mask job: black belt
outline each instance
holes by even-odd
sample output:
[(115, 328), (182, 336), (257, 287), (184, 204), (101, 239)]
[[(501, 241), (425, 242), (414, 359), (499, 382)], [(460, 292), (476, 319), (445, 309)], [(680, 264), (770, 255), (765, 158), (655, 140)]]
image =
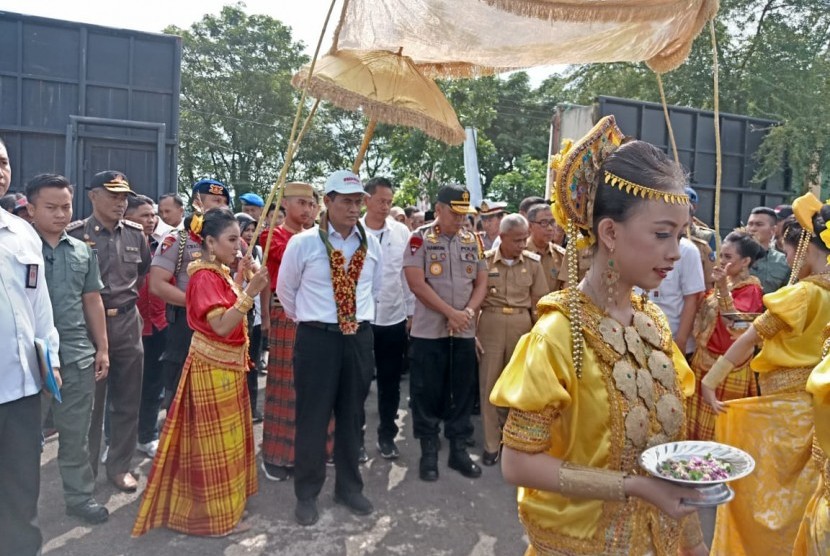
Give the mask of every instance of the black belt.
[(106, 317), (114, 317), (128, 312), (136, 306), (134, 301), (123, 306), (115, 308), (106, 308), (105, 313)]
[[(308, 325), (309, 326), (330, 332), (342, 333), (342, 332), (338, 324), (325, 323), (318, 321), (302, 321), (300, 324)], [(369, 321), (361, 321), (358, 325), (358, 332), (368, 328), (370, 325)]]

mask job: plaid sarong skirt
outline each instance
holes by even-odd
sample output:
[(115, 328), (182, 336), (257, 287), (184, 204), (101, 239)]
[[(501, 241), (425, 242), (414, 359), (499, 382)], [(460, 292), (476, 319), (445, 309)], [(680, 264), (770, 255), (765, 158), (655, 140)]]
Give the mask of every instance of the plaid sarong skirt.
[(230, 533), (241, 520), (248, 498), (258, 491), (252, 426), (244, 365), (217, 365), (218, 361), (245, 361), (246, 346), (232, 346), (209, 340), (197, 332), (194, 336), (177, 391), (168, 413), (132, 534), (138, 537), (153, 528), (164, 527), (191, 535), (215, 536)]
[[(716, 415), (709, 405), (704, 401), (701, 392), (701, 381), (718, 358), (704, 346), (698, 346), (691, 360), (690, 365), (694, 373), (696, 384), (695, 393), (686, 401), (687, 429), (687, 440), (715, 441), (715, 425)], [(726, 378), (716, 390), (716, 395), (719, 400), (724, 401), (758, 396), (758, 388), (753, 372), (748, 363), (743, 367), (735, 370)]]

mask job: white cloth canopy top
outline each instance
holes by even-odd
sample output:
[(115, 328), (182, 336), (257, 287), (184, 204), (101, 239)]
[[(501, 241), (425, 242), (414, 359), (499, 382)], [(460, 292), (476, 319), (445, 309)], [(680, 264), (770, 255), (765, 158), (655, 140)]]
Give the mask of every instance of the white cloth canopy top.
[[(718, 0), (346, 0), (332, 50), (370, 51), (375, 50), (399, 51), (413, 59), (424, 72), (436, 76), (465, 76), (545, 65), (629, 61), (645, 61), (657, 72), (670, 71), (684, 62), (696, 37), (706, 22), (717, 14)], [(522, 14), (500, 8), (500, 6), (530, 4), (536, 6)]]

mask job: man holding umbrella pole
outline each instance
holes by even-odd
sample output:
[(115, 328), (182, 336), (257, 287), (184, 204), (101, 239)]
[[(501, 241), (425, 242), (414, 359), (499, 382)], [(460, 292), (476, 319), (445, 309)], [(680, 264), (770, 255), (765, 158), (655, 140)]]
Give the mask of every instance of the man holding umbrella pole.
[(479, 237), (462, 229), (463, 218), (476, 211), (470, 205), (469, 192), (460, 185), (448, 185), (439, 189), (435, 211), (437, 220), (412, 232), (404, 256), (404, 272), (409, 286), (416, 299), (411, 331), (410, 359), (411, 389), (414, 435), (421, 442), (420, 478), (425, 481), (438, 480), (438, 438), (440, 423), (444, 420), (444, 435), (450, 442), (449, 467), (470, 478), (481, 476), (481, 468), (472, 461), (466, 449), (466, 440), (474, 432), (470, 417), (475, 395), (476, 354), (474, 318), (486, 294), (487, 270)]

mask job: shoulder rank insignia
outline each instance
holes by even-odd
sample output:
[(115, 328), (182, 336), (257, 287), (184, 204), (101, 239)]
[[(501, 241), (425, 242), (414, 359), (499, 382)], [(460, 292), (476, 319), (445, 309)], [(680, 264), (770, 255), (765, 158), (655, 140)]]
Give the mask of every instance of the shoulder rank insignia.
[(129, 220), (123, 219), (122, 222), (125, 226), (141, 231), (143, 233), (144, 229), (143, 226), (134, 222)]
[(538, 254), (527, 250), (523, 250), (522, 255), (523, 253), (523, 256), (528, 258), (537, 262), (541, 262), (541, 256)]
[(77, 220), (68, 224), (64, 231), (69, 232), (74, 230), (77, 229), (85, 224), (86, 220)]

